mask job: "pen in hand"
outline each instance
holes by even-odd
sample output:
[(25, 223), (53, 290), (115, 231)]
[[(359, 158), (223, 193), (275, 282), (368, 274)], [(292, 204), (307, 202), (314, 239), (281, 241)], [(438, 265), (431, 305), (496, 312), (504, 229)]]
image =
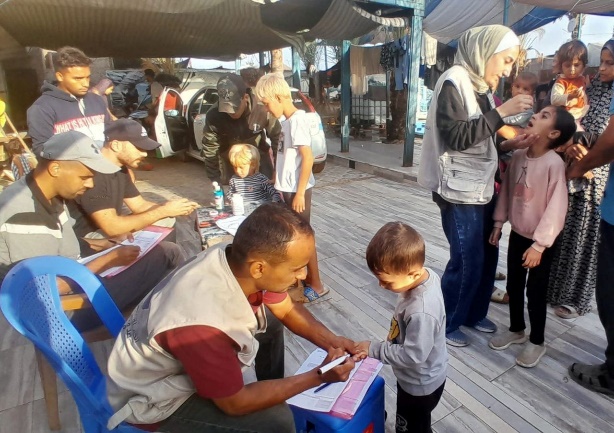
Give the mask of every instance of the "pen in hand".
[(314, 393), (317, 393), (321, 391), (332, 384), (332, 382), (328, 382), (330, 383), (326, 383), (318, 387), (314, 390)]
[(344, 355), (334, 360), (323, 366), (318, 369), (318, 374), (323, 374), (329, 371), (335, 367), (345, 362), (351, 355), (347, 354)]

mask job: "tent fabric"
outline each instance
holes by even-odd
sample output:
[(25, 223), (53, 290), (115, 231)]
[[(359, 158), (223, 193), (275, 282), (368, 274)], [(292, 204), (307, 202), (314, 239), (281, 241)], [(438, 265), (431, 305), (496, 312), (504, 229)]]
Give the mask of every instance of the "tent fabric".
[(614, 15), (614, 1), (610, 0), (514, 0), (518, 3), (522, 3), (530, 5), (534, 5), (542, 7), (563, 10), (567, 12), (603, 15)]
[[(198, 57), (232, 60), (242, 53), (253, 53), (292, 45), (300, 49), (305, 41), (319, 38), (337, 40), (359, 37), (373, 30), (379, 25), (402, 27), (407, 25), (406, 18), (386, 18), (372, 14), (359, 7), (361, 1), (347, 0), (193, 0), (170, 1), (148, 0), (0, 0), (0, 55), (15, 48), (15, 44), (53, 49), (66, 45), (76, 45), (92, 57)], [(424, 30), (440, 42), (449, 43), (470, 27), (503, 22), (504, 0), (425, 0)], [(518, 34), (529, 32), (563, 15), (565, 11), (546, 8), (577, 3), (577, 7), (594, 8), (613, 3), (612, 0), (521, 0), (539, 6), (524, 4), (518, 0), (509, 2), (508, 25)]]
[[(230, 60), (242, 53), (253, 53), (292, 45), (300, 48), (305, 41), (317, 38), (338, 39), (351, 39), (369, 32), (379, 25), (405, 26), (405, 19), (377, 17), (361, 9), (352, 0), (297, 0), (281, 2), (258, 0), (193, 0), (171, 1), (147, 0), (21, 0), (0, 2), (0, 26), (23, 46), (37, 46), (54, 50), (64, 45), (76, 45), (93, 57), (111, 56), (120, 57), (200, 57)], [(266, 15), (272, 11), (285, 18), (276, 22), (292, 23), (294, 28), (277, 28), (270, 25), (272, 20)]]
[[(456, 39), (467, 29), (478, 26), (503, 23), (504, 0), (431, 0), (426, 3), (426, 16), (423, 23), (424, 31), (439, 41), (447, 44)], [(511, 2), (508, 11), (508, 25), (518, 34), (523, 34), (542, 26), (562, 16), (564, 11), (536, 7), (515, 2)]]

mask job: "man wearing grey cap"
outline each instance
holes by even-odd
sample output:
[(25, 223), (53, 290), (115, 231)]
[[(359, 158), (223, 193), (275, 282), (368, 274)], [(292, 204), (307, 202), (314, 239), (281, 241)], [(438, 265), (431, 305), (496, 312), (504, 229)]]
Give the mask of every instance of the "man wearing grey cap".
[[(161, 145), (148, 137), (146, 131), (138, 122), (128, 119), (119, 119), (108, 124), (105, 129), (105, 143), (101, 151), (102, 155), (119, 170), (110, 174), (94, 173), (94, 186), (69, 204), (70, 215), (76, 220), (74, 229), (78, 236), (93, 237), (101, 230), (104, 236), (115, 236), (140, 230), (152, 224), (170, 227), (174, 225), (174, 217), (190, 214), (199, 204), (186, 199), (172, 200), (162, 204), (157, 204), (144, 199), (134, 184), (130, 171), (138, 166), (142, 159), (147, 156), (146, 151), (155, 149)], [(122, 208), (125, 203), (131, 213), (127, 215), (122, 213)]]
[[(94, 185), (93, 180), (95, 172), (109, 174), (116, 172), (118, 168), (103, 157), (96, 143), (89, 137), (76, 130), (55, 135), (43, 144), (39, 154), (40, 160), (35, 170), (6, 188), (0, 195), (0, 279), (4, 278), (9, 269), (18, 262), (28, 258), (47, 255), (57, 255), (75, 259), (80, 257), (80, 241), (72, 228), (73, 219), (69, 217), (64, 200), (76, 198)], [(175, 244), (162, 242), (126, 270), (113, 277), (100, 279), (120, 310), (125, 310), (137, 304), (163, 277), (180, 264), (183, 259), (181, 251)], [(111, 267), (128, 265), (136, 261), (140, 248), (132, 246), (121, 246), (90, 262), (85, 266), (98, 275)], [(88, 309), (74, 312), (71, 319), (77, 328), (82, 331), (94, 328), (101, 324), (95, 311)], [(105, 239), (87, 241), (94, 250), (101, 251), (116, 245)], [(70, 294), (74, 288), (63, 280), (59, 285), (60, 294)]]
[(252, 116), (252, 113), (257, 114), (255, 109), (257, 100), (240, 76), (233, 74), (226, 74), (220, 78), (217, 84), (218, 100), (207, 113), (203, 130), (203, 153), (207, 175), (211, 180), (227, 184), (233, 173), (228, 157), (228, 153), (232, 145), (242, 143), (251, 144), (258, 148), (261, 155), (260, 172), (272, 180), (273, 166), (269, 152), (270, 148), (276, 153), (281, 127), (277, 119), (270, 117)]

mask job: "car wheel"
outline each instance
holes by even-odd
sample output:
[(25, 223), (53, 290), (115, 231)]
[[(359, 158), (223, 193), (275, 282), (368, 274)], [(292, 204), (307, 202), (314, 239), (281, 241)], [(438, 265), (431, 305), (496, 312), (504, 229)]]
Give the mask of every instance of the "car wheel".
[(322, 162), (313, 164), (312, 172), (317, 174), (318, 173), (322, 172), (324, 169), (326, 164), (326, 160)]

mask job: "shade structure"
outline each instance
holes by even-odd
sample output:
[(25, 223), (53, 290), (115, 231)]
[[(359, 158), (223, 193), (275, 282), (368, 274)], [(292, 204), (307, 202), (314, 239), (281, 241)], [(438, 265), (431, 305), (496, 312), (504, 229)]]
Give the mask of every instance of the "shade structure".
[[(426, 5), (424, 24), (424, 31), (444, 44), (456, 40), (465, 30), (478, 26), (494, 24), (504, 24), (504, 10), (505, 4), (504, 0), (427, 0)], [(511, 1), (507, 13), (507, 25), (513, 29), (517, 34), (524, 34), (555, 20), (564, 15), (565, 11), (517, 3), (516, 1)]]
[(53, 50), (64, 45), (78, 46), (91, 56), (138, 57), (199, 57), (225, 59), (233, 59), (242, 53), (251, 53), (293, 45), (299, 47), (307, 40), (318, 38), (337, 39), (351, 39), (367, 33), (381, 24), (403, 27), (406, 21), (401, 18), (384, 18), (368, 13), (351, 0), (287, 0), (279, 2), (260, 0), (184, 0), (178, 1), (134, 0), (9, 0), (0, 3), (0, 27), (23, 46), (37, 46)]
[(520, 3), (537, 6), (555, 9), (559, 9), (568, 12), (603, 15), (614, 15), (614, 0), (516, 0), (516, 3)]

